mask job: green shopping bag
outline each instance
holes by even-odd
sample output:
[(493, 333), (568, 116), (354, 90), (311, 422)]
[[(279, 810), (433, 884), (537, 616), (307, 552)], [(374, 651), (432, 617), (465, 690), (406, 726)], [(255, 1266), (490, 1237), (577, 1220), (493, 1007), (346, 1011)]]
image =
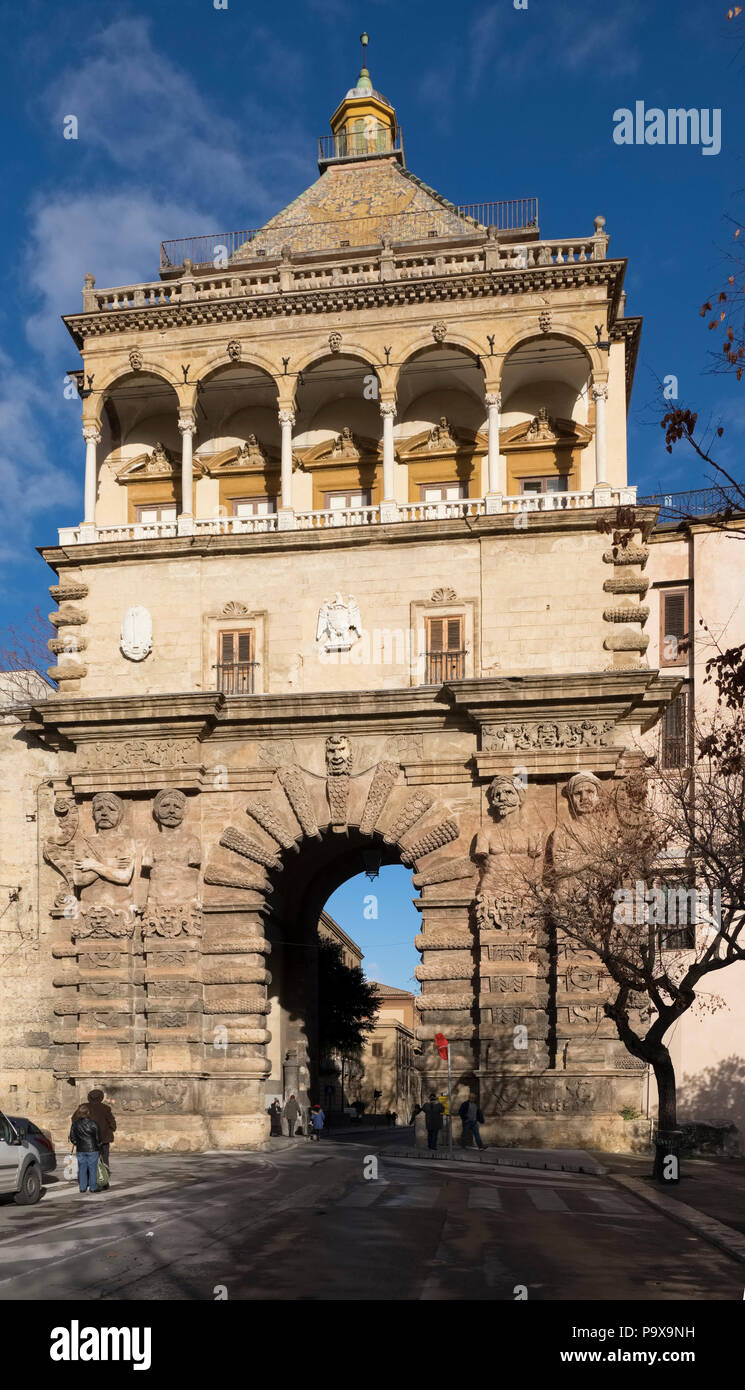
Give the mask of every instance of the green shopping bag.
[(104, 1189), (109, 1187), (109, 1171), (102, 1157), (99, 1155), (97, 1167), (96, 1180), (98, 1189)]

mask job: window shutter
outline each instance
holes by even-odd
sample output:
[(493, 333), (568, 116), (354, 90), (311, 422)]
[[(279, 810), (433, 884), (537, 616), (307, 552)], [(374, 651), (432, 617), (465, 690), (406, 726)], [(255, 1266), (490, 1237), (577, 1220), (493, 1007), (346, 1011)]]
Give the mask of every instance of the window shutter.
[(429, 650), (432, 652), (442, 652), (444, 649), (444, 620), (440, 618), (431, 618), (429, 621)]
[(664, 616), (664, 637), (671, 637), (681, 640), (686, 636), (687, 629), (686, 616), (686, 595), (682, 593), (671, 593), (664, 596), (665, 611)]
[(252, 632), (249, 631), (238, 634), (238, 659), (239, 663), (250, 663), (253, 659), (252, 644)]
[(447, 619), (447, 651), (459, 651), (461, 648), (461, 619), (458, 617)]
[(221, 663), (224, 665), (231, 665), (234, 659), (233, 652), (233, 633), (224, 631), (221, 635)]

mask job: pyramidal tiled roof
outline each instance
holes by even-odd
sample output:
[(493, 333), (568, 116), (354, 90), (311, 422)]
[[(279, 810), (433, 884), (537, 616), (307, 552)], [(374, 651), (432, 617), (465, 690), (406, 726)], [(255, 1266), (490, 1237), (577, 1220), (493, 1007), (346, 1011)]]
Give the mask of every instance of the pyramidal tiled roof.
[(336, 249), (343, 240), (353, 247), (378, 243), (384, 235), (394, 241), (425, 238), (431, 230), (443, 235), (460, 235), (478, 225), (459, 214), (457, 208), (396, 162), (388, 159), (372, 159), (366, 162), (330, 165), (314, 183), (267, 223), (251, 240), (250, 251), (264, 250), (269, 255), (278, 255), (285, 246), (293, 252)]

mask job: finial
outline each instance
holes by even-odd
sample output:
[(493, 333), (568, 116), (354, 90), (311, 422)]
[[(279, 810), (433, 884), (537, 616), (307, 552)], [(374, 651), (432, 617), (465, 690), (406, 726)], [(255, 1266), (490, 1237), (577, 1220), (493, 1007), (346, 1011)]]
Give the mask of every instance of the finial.
[(369, 42), (369, 35), (364, 31), (360, 36), (360, 40), (362, 47), (362, 63), (363, 69), (366, 65), (366, 48)]

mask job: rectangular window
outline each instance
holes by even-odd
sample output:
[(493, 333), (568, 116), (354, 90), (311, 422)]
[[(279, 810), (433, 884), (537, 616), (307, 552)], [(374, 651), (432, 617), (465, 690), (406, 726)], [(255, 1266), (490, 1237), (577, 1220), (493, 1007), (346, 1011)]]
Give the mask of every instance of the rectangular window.
[(217, 688), (227, 695), (253, 694), (255, 686), (255, 635), (252, 629), (240, 631), (219, 631), (218, 639)]
[(520, 494), (539, 494), (555, 492), (569, 492), (569, 475), (553, 475), (545, 477), (524, 478), (519, 480)]
[(253, 496), (255, 497), (235, 498), (231, 500), (231, 515), (238, 517), (259, 516), (273, 514), (277, 509), (277, 496)]
[(177, 505), (174, 501), (169, 503), (140, 505), (136, 506), (136, 523), (172, 522), (177, 520)]
[(463, 678), (465, 670), (464, 619), (461, 615), (453, 617), (427, 617), (426, 622), (427, 645), (426, 650), (426, 672), (425, 683), (429, 685), (439, 685), (449, 680)]
[(660, 925), (660, 947), (664, 950), (694, 950), (696, 943), (696, 928), (698, 920), (698, 902), (694, 883), (668, 879), (661, 884), (664, 897), (664, 923)]
[(661, 741), (661, 764), (663, 768), (686, 767), (688, 762), (689, 689), (685, 686), (678, 695), (668, 706), (663, 717)]
[(383, 1055), (383, 1047), (382, 1043), (377, 1043), (373, 1042), (371, 1047), (372, 1056), (376, 1058), (381, 1058)]
[(371, 491), (367, 489), (357, 489), (348, 491), (336, 491), (324, 493), (324, 508), (328, 510), (339, 511), (351, 508), (362, 507), (371, 505)]
[(688, 590), (684, 589), (660, 590), (660, 613), (661, 619), (660, 642), (660, 666), (687, 666), (688, 658), (687, 650), (680, 651), (680, 642), (688, 636), (689, 616)]
[(430, 484), (420, 484), (420, 501), (433, 503), (454, 501), (468, 497), (466, 484), (452, 483)]

